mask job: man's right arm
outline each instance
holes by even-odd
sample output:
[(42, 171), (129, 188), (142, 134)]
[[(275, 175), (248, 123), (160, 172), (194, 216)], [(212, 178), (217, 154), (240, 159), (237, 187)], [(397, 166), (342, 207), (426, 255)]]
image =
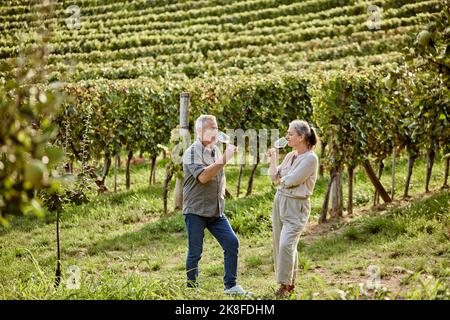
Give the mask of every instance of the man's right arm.
[(233, 145), (229, 144), (228, 144), (224, 154), (212, 164), (204, 168), (202, 172), (198, 177), (198, 181), (203, 184), (208, 182), (212, 180), (224, 167), (226, 164), (233, 156), (237, 150), (237, 147)]

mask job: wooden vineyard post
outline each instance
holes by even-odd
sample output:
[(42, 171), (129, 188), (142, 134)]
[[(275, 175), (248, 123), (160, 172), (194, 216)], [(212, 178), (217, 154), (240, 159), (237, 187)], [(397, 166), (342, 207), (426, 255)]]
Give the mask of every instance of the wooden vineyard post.
[(391, 200), (394, 200), (395, 190), (395, 183), (396, 165), (396, 148), (394, 145), (392, 156), (392, 166), (391, 183)]
[[(188, 120), (189, 116), (189, 108), (190, 100), (189, 93), (185, 92), (180, 94), (180, 134), (183, 138), (183, 147), (187, 140), (188, 142), (189, 132), (189, 124)], [(174, 200), (175, 204), (174, 206), (176, 210), (182, 209), (183, 203), (183, 178), (177, 175), (176, 180), (174, 196)]]

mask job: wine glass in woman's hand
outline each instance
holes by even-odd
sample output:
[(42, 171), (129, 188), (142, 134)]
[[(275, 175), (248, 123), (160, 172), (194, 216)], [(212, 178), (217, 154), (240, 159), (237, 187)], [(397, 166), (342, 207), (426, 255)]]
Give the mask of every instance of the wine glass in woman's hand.
[(277, 150), (286, 147), (288, 143), (288, 141), (286, 138), (282, 137), (274, 142), (273, 147), (268, 150), (267, 155), (270, 158), (279, 151)]
[(273, 147), (274, 145), (274, 148), (280, 149), (286, 147), (288, 144), (288, 140), (285, 138), (283, 137), (275, 141)]
[(278, 153), (278, 149), (274, 148), (270, 148), (267, 152), (267, 157), (270, 159), (272, 156), (277, 154)]

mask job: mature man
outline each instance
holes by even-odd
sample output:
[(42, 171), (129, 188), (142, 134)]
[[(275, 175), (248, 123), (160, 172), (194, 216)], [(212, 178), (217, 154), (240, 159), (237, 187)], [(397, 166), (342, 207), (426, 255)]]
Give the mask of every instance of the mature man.
[(205, 228), (209, 230), (224, 250), (224, 265), (225, 269), (224, 282), (225, 287), (224, 292), (231, 295), (249, 295), (237, 283), (237, 270), (239, 241), (224, 214), (224, 206), (225, 184), (224, 166), (233, 156), (237, 149), (237, 147), (229, 143), (223, 156), (220, 150), (215, 144), (217, 139), (218, 128), (216, 118), (211, 115), (201, 115), (196, 121), (195, 126), (197, 134), (197, 139), (186, 151), (183, 156), (184, 183), (183, 192), (183, 211), (188, 239), (188, 250), (186, 262), (187, 284), (189, 288), (198, 288), (198, 265), (202, 255), (204, 234)]

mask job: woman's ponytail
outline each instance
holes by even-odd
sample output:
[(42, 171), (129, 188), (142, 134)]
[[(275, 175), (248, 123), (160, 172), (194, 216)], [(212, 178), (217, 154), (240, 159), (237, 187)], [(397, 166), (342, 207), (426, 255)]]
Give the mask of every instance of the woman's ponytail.
[(310, 127), (310, 132), (307, 136), (307, 142), (310, 148), (314, 147), (317, 143), (318, 141), (318, 137), (316, 131), (313, 127)]

